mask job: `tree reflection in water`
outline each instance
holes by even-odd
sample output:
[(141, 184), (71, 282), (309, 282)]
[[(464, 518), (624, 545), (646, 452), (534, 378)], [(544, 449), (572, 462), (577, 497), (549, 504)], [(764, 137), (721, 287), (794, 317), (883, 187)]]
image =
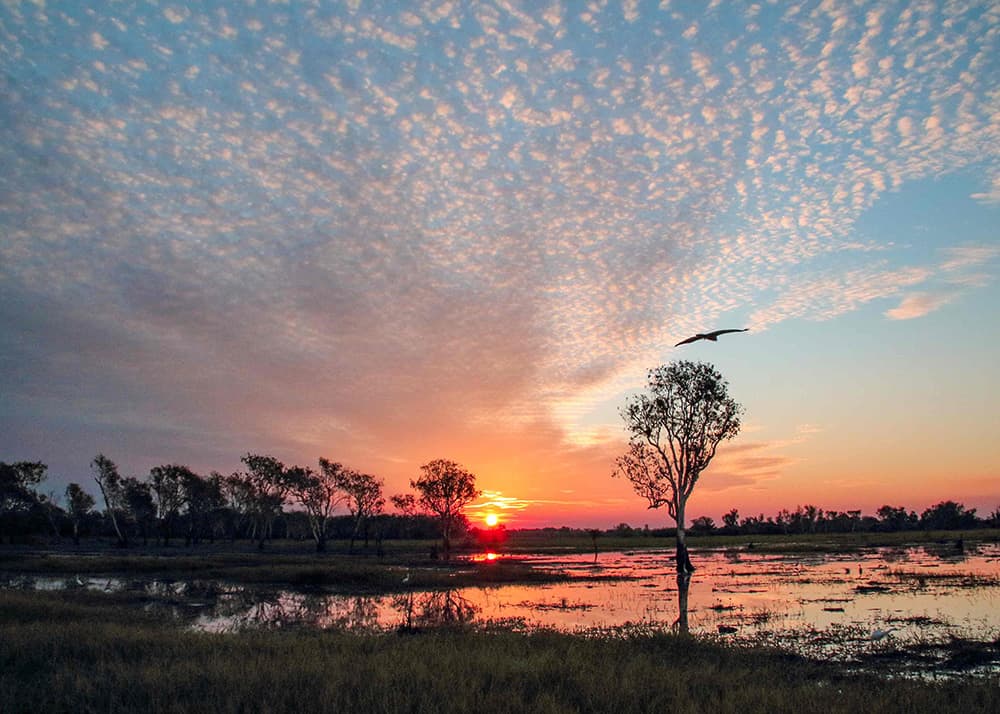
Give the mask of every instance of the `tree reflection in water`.
[(379, 620), (379, 610), (378, 605), (381, 599), (370, 595), (358, 595), (350, 597), (325, 595), (300, 595), (297, 599), (294, 619), (302, 626), (316, 628), (330, 628), (349, 631), (371, 631), (378, 628)]
[(472, 622), (481, 611), (480, 607), (474, 604), (454, 590), (443, 590), (416, 593), (412, 592), (392, 597), (392, 606), (404, 617), (399, 629), (408, 630), (465, 624)]
[(689, 634), (688, 609), (688, 603), (689, 589), (691, 577), (690, 573), (684, 572), (677, 575), (678, 595), (678, 617), (674, 624), (674, 629), (684, 634)]
[(225, 622), (224, 630), (234, 630), (267, 628), (276, 629), (296, 627), (358, 631), (371, 631), (378, 628), (380, 598), (368, 595), (352, 596), (281, 592), (260, 592), (247, 589), (232, 592), (220, 603), (216, 612)]

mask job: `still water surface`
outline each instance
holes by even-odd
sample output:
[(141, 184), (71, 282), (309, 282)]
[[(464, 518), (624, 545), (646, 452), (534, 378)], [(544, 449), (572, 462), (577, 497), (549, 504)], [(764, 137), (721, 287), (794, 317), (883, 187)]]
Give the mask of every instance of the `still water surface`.
[[(760, 554), (744, 549), (704, 551), (695, 554), (697, 570), (689, 584), (688, 611), (691, 632), (708, 637), (774, 645), (811, 656), (851, 659), (880, 650), (930, 646), (963, 640), (1000, 644), (1000, 544), (961, 548), (949, 544), (924, 547), (881, 548), (850, 554)], [(197, 630), (216, 632), (295, 626), (373, 631), (404, 627), (423, 628), (453, 623), (497, 623), (520, 629), (543, 627), (584, 634), (612, 630), (670, 630), (678, 619), (679, 591), (670, 551), (647, 550), (588, 554), (510, 556), (535, 567), (570, 574), (570, 581), (539, 585), (507, 585), (375, 595), (347, 595), (324, 591), (285, 590), (205, 581), (135, 581), (118, 578), (34, 578), (20, 586), (44, 588), (69, 587), (141, 589), (155, 597), (151, 606), (166, 608)], [(892, 629), (889, 635), (875, 642), (871, 634)]]

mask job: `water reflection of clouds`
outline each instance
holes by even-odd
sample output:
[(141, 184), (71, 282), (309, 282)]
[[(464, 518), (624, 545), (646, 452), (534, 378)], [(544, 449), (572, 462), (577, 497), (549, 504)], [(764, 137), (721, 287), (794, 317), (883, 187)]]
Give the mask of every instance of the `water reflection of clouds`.
[[(721, 550), (703, 555), (690, 586), (688, 611), (692, 631), (705, 634), (736, 628), (736, 636), (748, 639), (784, 636), (796, 632), (864, 632), (885, 621), (900, 623), (899, 640), (1000, 631), (1000, 615), (995, 605), (1000, 580), (999, 547), (967, 549), (961, 559), (943, 556), (933, 548), (887, 549), (836, 555), (755, 554), (744, 551)], [(300, 596), (291, 618), (300, 624), (347, 629), (417, 627), (495, 621), (516, 621), (568, 631), (613, 628), (635, 623), (668, 630), (678, 615), (676, 574), (666, 552), (603, 553), (595, 567), (591, 555), (525, 556), (521, 559), (538, 567), (558, 567), (575, 576), (570, 582), (406, 593), (390, 596)], [(631, 579), (594, 582), (594, 576), (627, 575)], [(289, 617), (288, 600), (281, 610), (273, 608), (268, 615)], [(307, 614), (318, 610), (325, 613), (321, 619)], [(323, 606), (305, 607), (310, 598)], [(935, 575), (920, 579), (923, 568)]]
[[(877, 627), (895, 626), (894, 645), (949, 641), (952, 636), (990, 642), (1000, 635), (1000, 544), (965, 546), (959, 553), (952, 542), (909, 548), (887, 548), (840, 554), (765, 554), (729, 548), (700, 554), (687, 596), (691, 632), (785, 646), (805, 654), (855, 654), (870, 646), (866, 636)], [(194, 629), (213, 632), (295, 627), (364, 631), (429, 628), (472, 623), (510, 623), (575, 632), (634, 627), (668, 630), (677, 619), (679, 590), (669, 551), (602, 553), (595, 565), (592, 554), (521, 556), (519, 560), (534, 567), (561, 570), (572, 576), (568, 582), (405, 592), (391, 595), (351, 595), (283, 590), (204, 581), (171, 581), (82, 576), (16, 576), (0, 581), (0, 587), (38, 590), (83, 589), (141, 593), (150, 596), (152, 605), (169, 609), (169, 615), (190, 621)]]

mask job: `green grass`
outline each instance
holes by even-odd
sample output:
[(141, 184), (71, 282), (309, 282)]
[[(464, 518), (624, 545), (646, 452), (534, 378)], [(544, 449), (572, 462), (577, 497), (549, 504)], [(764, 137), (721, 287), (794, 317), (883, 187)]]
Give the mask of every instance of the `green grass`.
[(475, 630), (444, 630), (413, 634), (356, 635), (306, 630), (215, 635), (185, 631), (121, 603), (117, 597), (90, 593), (29, 593), (0, 591), (0, 701), (4, 712), (242, 712), (246, 711), (467, 712), (703, 712), (1000, 711), (1000, 680), (937, 684), (906, 681), (883, 681), (871, 676), (845, 675), (838, 668), (770, 651), (732, 649), (683, 637), (659, 635), (589, 639), (547, 632), (521, 634)]

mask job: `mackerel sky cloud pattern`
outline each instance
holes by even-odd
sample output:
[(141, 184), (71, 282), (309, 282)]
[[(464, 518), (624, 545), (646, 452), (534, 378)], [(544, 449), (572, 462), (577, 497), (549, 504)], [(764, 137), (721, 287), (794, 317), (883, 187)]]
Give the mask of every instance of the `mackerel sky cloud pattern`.
[(734, 315), (756, 334), (791, 318), (824, 321), (882, 299), (889, 318), (917, 317), (991, 282), (997, 251), (961, 236), (930, 253), (855, 230), (862, 214), (914, 181), (971, 171), (970, 205), (995, 206), (1000, 169), (1000, 5), (994, 2), (511, 2), (116, 2), (0, 2), (0, 309), (3, 419), (29, 414), (35, 433), (116, 434), (133, 458), (233, 459), (248, 448), (273, 449), (306, 461), (335, 449), (412, 468), (421, 440), (522, 430), (570, 452), (581, 413), (663, 355), (663, 346)]

